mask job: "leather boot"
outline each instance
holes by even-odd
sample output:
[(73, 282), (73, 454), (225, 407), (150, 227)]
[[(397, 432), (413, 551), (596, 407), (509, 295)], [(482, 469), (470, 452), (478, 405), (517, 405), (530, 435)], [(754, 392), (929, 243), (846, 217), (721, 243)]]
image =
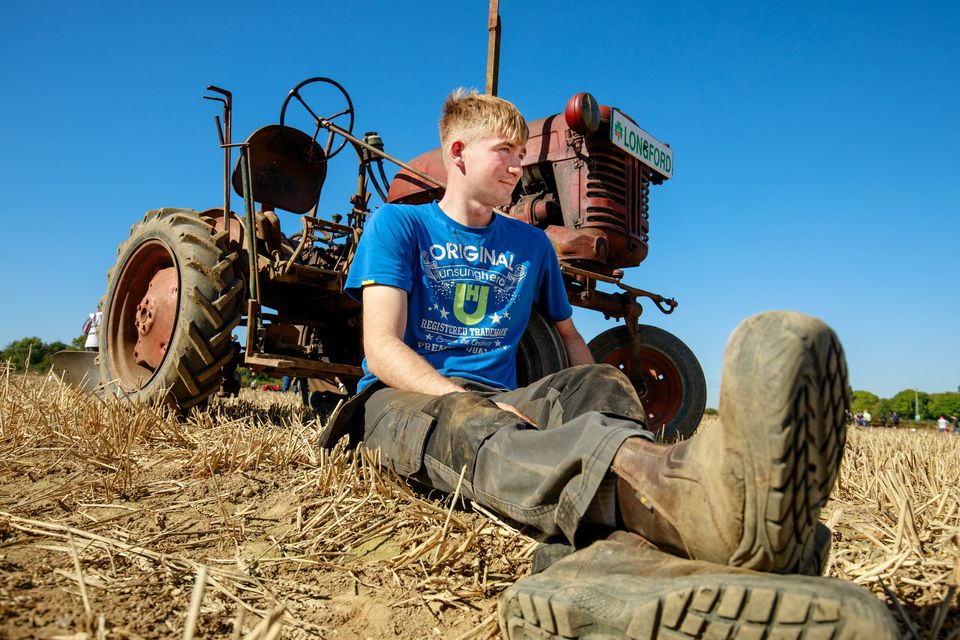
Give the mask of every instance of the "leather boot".
[(804, 571), (803, 562), (814, 554), (816, 523), (837, 477), (845, 441), (844, 411), (849, 405), (846, 365), (840, 343), (832, 330), (819, 320), (793, 312), (767, 312), (747, 319), (733, 332), (725, 352), (720, 398), (720, 421), (705, 428), (686, 441), (673, 445), (657, 445), (636, 437), (626, 440), (614, 458), (612, 469), (617, 477), (618, 515), (625, 527), (658, 545), (684, 557), (766, 571), (790, 573)]
[(661, 552), (634, 534), (621, 531), (557, 562), (538, 574), (522, 579), (504, 591), (499, 602), (498, 613), (501, 632), (508, 640), (562, 638), (780, 638), (885, 639), (897, 637), (897, 629), (887, 609), (876, 597), (857, 585), (836, 579), (762, 573), (724, 565), (683, 559)]

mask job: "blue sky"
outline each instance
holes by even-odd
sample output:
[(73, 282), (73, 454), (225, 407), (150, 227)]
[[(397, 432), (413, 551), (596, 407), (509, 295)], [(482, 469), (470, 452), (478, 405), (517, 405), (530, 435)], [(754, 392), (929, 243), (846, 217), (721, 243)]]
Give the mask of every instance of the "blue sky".
[[(846, 347), (853, 386), (889, 396), (904, 388), (946, 392), (960, 386), (960, 301), (960, 180), (958, 174), (960, 91), (960, 5), (953, 3), (852, 2), (674, 3), (501, 0), (503, 28), (500, 94), (514, 101), (530, 120), (561, 111), (570, 95), (585, 90), (626, 112), (675, 151), (675, 177), (651, 193), (650, 256), (626, 277), (634, 286), (676, 297), (681, 306), (669, 317), (648, 304), (642, 321), (663, 327), (685, 340), (704, 364), (710, 405), (716, 406), (723, 346), (730, 331), (745, 317), (765, 309), (794, 309), (820, 316), (836, 329)], [(379, 130), (389, 152), (407, 159), (436, 145), (436, 119), (444, 94), (461, 85), (482, 87), (486, 60), (486, 0), (456, 2), (291, 2), (269, 8), (261, 2), (54, 2), (6, 3), (0, 10), (0, 130), (5, 144), (0, 159), (0, 263), (4, 312), (0, 317), (0, 346), (26, 335), (69, 341), (106, 288), (105, 275), (131, 225), (150, 209), (168, 205), (204, 210), (221, 200), (221, 159), (213, 124), (216, 106), (200, 99), (208, 83), (234, 91), (236, 139), (277, 120), (284, 94), (303, 78), (321, 74), (337, 79), (350, 92), (357, 110), (356, 132)], [(346, 152), (332, 161), (319, 211), (344, 211), (355, 183), (355, 163)], [(576, 320), (588, 339), (612, 324), (584, 311)], [(288, 234), (299, 228), (292, 214), (283, 219)]]

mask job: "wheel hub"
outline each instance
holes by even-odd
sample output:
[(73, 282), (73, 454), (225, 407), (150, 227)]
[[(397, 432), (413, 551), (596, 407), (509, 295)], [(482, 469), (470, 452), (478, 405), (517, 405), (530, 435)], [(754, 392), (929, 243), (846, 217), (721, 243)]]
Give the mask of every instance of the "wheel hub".
[(615, 366), (628, 377), (642, 403), (648, 428), (664, 442), (691, 436), (699, 425), (705, 407), (706, 385), (699, 362), (686, 345), (675, 336), (657, 327), (649, 325), (638, 325), (634, 331), (628, 326), (620, 326), (609, 329), (596, 336), (588, 345), (596, 361)]
[(647, 414), (647, 428), (654, 432), (659, 431), (670, 421), (680, 408), (683, 391), (682, 380), (678, 370), (666, 355), (655, 349), (644, 347), (640, 348), (638, 361), (633, 360), (630, 346), (626, 345), (611, 353), (605, 362), (619, 367), (631, 381)]
[[(655, 429), (659, 429), (670, 420), (679, 408), (682, 391), (682, 381), (675, 367), (663, 354), (651, 349), (643, 349), (641, 353), (641, 371), (637, 372), (630, 376), (636, 387), (641, 401), (648, 414), (648, 418)], [(639, 380), (638, 384), (633, 377), (638, 374)]]
[(149, 282), (146, 293), (136, 307), (135, 320), (137, 339), (133, 352), (137, 364), (145, 365), (155, 369), (162, 362), (171, 338), (176, 317), (179, 291), (176, 267), (168, 267), (157, 271)]

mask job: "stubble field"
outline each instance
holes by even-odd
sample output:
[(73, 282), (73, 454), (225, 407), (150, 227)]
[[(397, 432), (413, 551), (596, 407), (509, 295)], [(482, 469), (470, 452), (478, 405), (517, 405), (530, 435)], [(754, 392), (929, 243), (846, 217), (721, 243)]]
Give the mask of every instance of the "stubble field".
[[(300, 407), (296, 395), (244, 390), (239, 398), (213, 401), (207, 410), (180, 421), (162, 409), (83, 395), (50, 379), (0, 373), (0, 638), (276, 638), (497, 638), (496, 600), (504, 588), (527, 573), (538, 533), (519, 529), (460, 497), (425, 493), (377, 467), (374, 452), (324, 451), (315, 446), (321, 419)], [(960, 637), (960, 615), (954, 606), (960, 554), (960, 437), (900, 429), (851, 432), (838, 487), (822, 516), (835, 533), (826, 575), (861, 583), (889, 605), (906, 638)]]

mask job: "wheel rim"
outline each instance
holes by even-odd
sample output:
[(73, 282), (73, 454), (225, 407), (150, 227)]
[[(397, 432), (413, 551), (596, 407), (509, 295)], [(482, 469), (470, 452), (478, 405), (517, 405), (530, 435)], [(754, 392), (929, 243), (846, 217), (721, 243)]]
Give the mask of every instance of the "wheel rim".
[(682, 405), (683, 381), (679, 370), (667, 355), (658, 350), (647, 347), (640, 347), (638, 362), (634, 362), (631, 356), (631, 348), (628, 344), (613, 351), (603, 362), (619, 368), (630, 379), (637, 391), (647, 416), (649, 431), (658, 432), (677, 415)]
[(117, 280), (108, 314), (106, 351), (111, 371), (124, 391), (132, 391), (144, 387), (162, 362), (173, 335), (179, 304), (179, 279), (174, 257), (167, 246), (159, 240), (150, 240), (138, 246), (123, 266), (123, 270)]

